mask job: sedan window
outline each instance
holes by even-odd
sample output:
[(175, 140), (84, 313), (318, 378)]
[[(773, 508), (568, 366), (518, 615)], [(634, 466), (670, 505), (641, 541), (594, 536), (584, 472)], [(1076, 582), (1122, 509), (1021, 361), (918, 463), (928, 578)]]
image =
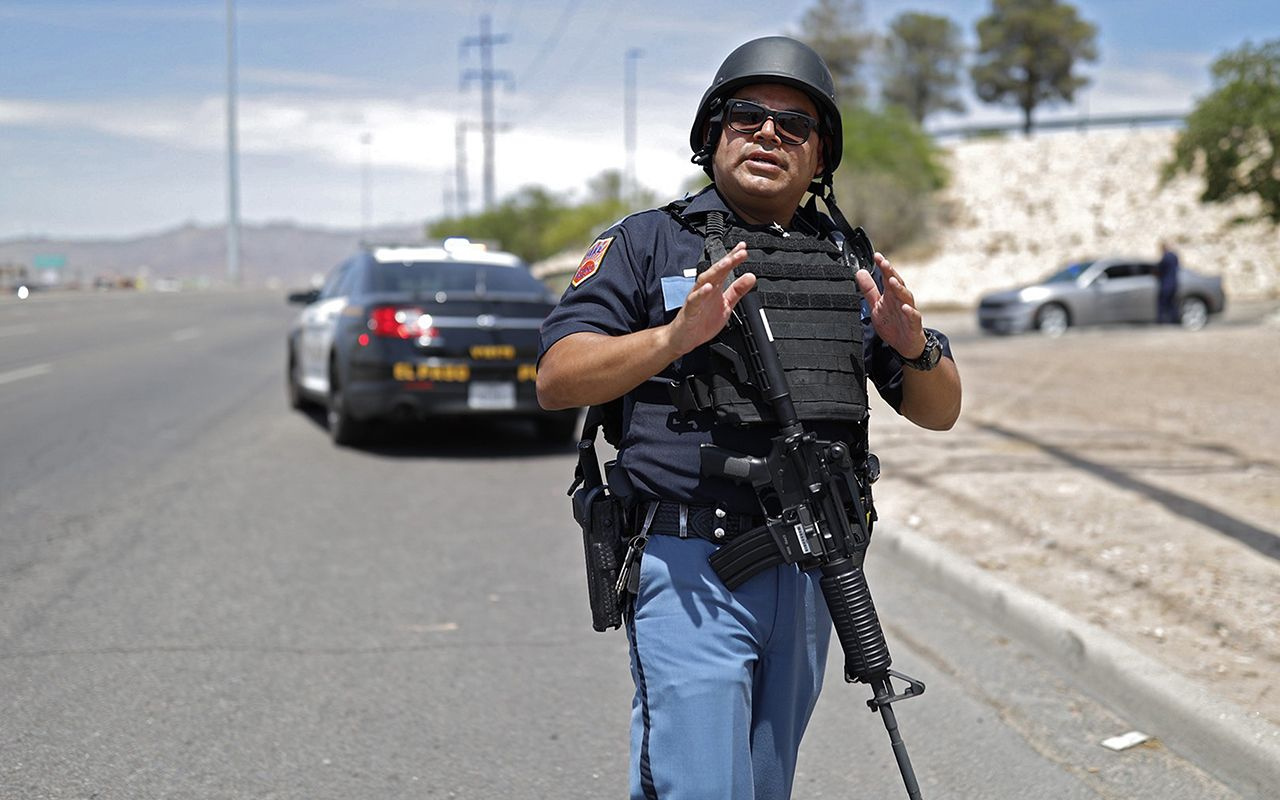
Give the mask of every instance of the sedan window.
[(380, 263), (375, 265), (372, 280), (372, 291), (381, 293), (430, 294), (440, 293), (471, 294), (492, 293), (545, 295), (546, 287), (523, 268), (462, 262), (413, 262), (409, 263)]
[(352, 262), (348, 261), (340, 265), (331, 272), (319, 294), (320, 299), (328, 299), (334, 297), (339, 296), (340, 286), (349, 273)]
[(1084, 261), (1071, 264), (1045, 279), (1043, 283), (1066, 283), (1073, 282), (1086, 270), (1095, 262), (1092, 261)]
[(348, 297), (358, 293), (361, 281), (364, 271), (360, 269), (358, 263), (352, 262), (341, 279), (337, 284), (334, 290), (335, 296)]
[(433, 294), (441, 292), (475, 293), (477, 280), (476, 265), (463, 263), (443, 262), (411, 262), (407, 263), (377, 263), (374, 268), (372, 282), (372, 291), (382, 293)]
[(490, 293), (545, 295), (547, 290), (544, 284), (528, 273), (525, 269), (517, 267), (503, 267), (484, 264), (481, 268), (481, 275), (483, 291)]

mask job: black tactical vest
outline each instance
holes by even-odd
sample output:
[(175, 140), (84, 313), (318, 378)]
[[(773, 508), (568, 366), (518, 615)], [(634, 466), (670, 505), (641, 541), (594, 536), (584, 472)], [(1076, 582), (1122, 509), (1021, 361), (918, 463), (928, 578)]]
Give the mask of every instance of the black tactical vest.
[[(740, 240), (746, 243), (750, 258), (734, 274), (755, 273), (761, 302), (784, 369), (798, 417), (805, 422), (824, 420), (858, 423), (865, 421), (867, 410), (866, 375), (863, 360), (861, 293), (840, 246), (822, 237), (783, 229), (749, 230), (726, 225), (719, 211), (708, 215), (704, 261), (697, 266), (700, 273)], [(720, 420), (746, 426), (774, 419), (771, 407), (744, 377), (731, 353), (744, 354), (741, 322), (735, 319), (710, 343), (710, 373), (687, 377), (688, 395), (714, 409)]]

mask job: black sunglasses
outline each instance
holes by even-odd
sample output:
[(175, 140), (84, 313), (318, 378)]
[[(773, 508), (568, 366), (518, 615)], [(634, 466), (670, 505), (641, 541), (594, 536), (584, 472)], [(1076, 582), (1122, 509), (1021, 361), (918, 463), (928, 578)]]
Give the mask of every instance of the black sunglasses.
[(798, 145), (807, 141), (812, 131), (819, 123), (816, 119), (800, 112), (775, 110), (751, 101), (739, 99), (729, 99), (726, 103), (724, 119), (730, 128), (738, 133), (752, 134), (760, 130), (768, 119), (774, 119), (774, 128), (778, 136), (785, 144)]

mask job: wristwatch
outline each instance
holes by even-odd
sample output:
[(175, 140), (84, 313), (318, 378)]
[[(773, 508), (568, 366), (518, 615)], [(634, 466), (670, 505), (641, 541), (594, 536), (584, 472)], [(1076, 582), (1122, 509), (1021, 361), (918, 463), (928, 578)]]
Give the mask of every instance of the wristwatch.
[(916, 371), (930, 371), (940, 362), (942, 355), (942, 345), (933, 331), (925, 329), (925, 344), (921, 355), (913, 359), (909, 359), (899, 354), (903, 365)]

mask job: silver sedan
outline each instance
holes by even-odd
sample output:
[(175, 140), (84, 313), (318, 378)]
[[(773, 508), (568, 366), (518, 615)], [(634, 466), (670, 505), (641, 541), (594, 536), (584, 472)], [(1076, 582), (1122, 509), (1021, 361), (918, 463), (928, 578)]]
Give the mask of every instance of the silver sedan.
[[(1124, 258), (1105, 258), (1070, 264), (1039, 283), (1021, 288), (990, 293), (981, 298), (977, 313), (981, 330), (994, 333), (1014, 333), (1037, 330), (1046, 335), (1059, 336), (1072, 326), (1118, 323), (1152, 323), (1156, 321), (1158, 287), (1155, 262), (1147, 260)], [(1179, 270), (1176, 302), (1179, 312), (1179, 323), (1184, 329), (1197, 330), (1204, 327), (1211, 315), (1221, 313), (1226, 305), (1221, 277), (1203, 275), (1183, 267)]]

